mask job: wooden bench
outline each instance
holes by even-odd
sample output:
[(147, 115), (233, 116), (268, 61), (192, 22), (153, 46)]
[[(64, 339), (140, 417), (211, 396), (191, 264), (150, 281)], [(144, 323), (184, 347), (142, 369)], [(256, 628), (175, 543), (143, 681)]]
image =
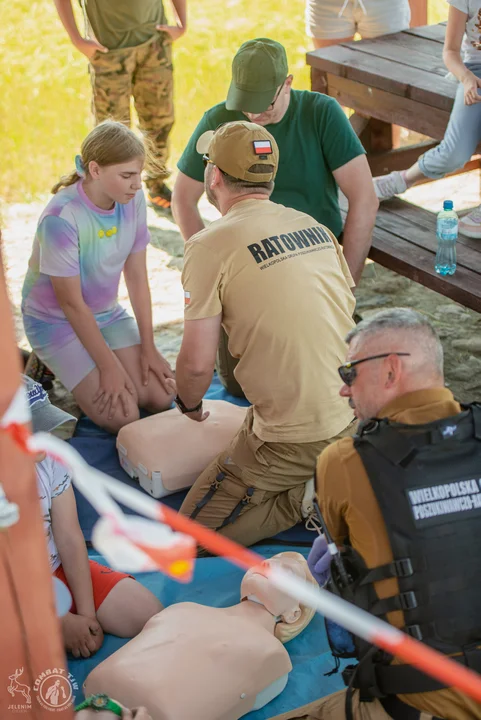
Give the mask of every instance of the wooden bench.
[[(369, 257), (381, 265), (415, 281), (471, 309), (481, 313), (481, 240), (475, 240), (460, 235), (458, 240), (457, 255), (458, 264), (456, 272), (453, 276), (446, 278), (437, 274), (434, 269), (434, 262), (436, 250), (436, 216), (432, 213), (398, 198), (381, 203), (377, 218)], [(344, 218), (347, 211), (347, 205), (341, 208)]]
[[(427, 148), (435, 146), (443, 137), (450, 115), (457, 86), (455, 80), (446, 77), (447, 72), (442, 59), (445, 26), (441, 24), (417, 28), (371, 40), (347, 43), (307, 53), (307, 62), (311, 67), (312, 89), (333, 96), (342, 104), (370, 118), (360, 135), (374, 176), (409, 167)], [(474, 240), (460, 236), (457, 249), (458, 267), (454, 277), (441, 277), (434, 272), (434, 261), (436, 248), (435, 215), (399, 199), (380, 204), (370, 256), (374, 261), (481, 313), (481, 240)], [(393, 149), (393, 123), (433, 138), (426, 142), (405, 148)], [(481, 168), (480, 157), (476, 155), (460, 172)]]

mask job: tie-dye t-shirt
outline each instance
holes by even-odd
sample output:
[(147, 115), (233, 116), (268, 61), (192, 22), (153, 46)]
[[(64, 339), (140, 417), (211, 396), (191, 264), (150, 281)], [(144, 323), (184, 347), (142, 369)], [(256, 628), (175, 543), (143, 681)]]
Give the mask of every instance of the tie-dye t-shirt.
[(151, 239), (147, 226), (145, 197), (142, 191), (138, 191), (133, 199), (125, 205), (116, 203), (112, 210), (103, 210), (95, 206), (87, 197), (80, 182), (59, 191), (50, 201), (40, 218), (22, 294), (22, 310), (24, 314), (46, 321), (65, 320), (65, 316), (57, 301), (50, 277), (68, 277), (80, 275), (83, 298), (94, 314), (106, 312), (116, 307), (120, 277), (127, 257), (131, 254), (145, 249)]
[(58, 568), (61, 562), (57, 547), (53, 536), (51, 516), (52, 501), (67, 490), (71, 485), (71, 477), (64, 467), (59, 463), (50, 457), (46, 457), (42, 462), (36, 464), (37, 486), (41, 507), (45, 533), (47, 542), (49, 558), (52, 572)]

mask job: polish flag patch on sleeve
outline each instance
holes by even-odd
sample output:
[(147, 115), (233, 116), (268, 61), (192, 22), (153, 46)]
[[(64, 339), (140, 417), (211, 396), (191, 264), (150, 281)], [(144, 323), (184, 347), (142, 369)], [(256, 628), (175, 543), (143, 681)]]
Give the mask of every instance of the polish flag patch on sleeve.
[(184, 306), (188, 306), (189, 305), (191, 300), (191, 296), (190, 292), (185, 291), (184, 294)]
[(256, 140), (258, 141), (253, 141), (254, 151), (256, 155), (268, 155), (273, 153), (272, 146), (270, 140)]

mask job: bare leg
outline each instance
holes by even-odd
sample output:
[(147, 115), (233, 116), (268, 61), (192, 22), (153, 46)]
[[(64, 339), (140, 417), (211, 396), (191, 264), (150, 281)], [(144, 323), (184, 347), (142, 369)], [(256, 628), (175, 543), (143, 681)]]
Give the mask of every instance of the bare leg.
[(101, 427), (110, 432), (115, 434), (125, 425), (139, 419), (138, 399), (136, 394), (134, 395), (127, 394), (128, 412), (125, 416), (123, 404), (119, 401), (115, 412), (112, 418), (108, 418), (109, 408), (109, 404), (100, 415), (99, 404), (92, 401), (99, 387), (100, 379), (100, 374), (98, 368), (94, 368), (72, 391), (74, 397), (76, 402), (84, 413), (94, 422)]
[(410, 187), (426, 177), (421, 171), (418, 163), (416, 161), (405, 173), (405, 178), (407, 186)]
[(123, 366), (137, 390), (139, 407), (143, 408), (153, 413), (163, 411), (170, 408), (174, 396), (166, 392), (157, 377), (151, 371), (149, 374), (148, 386), (142, 385), (140, 357), (141, 353), (141, 345), (135, 345), (118, 350), (113, 351)]
[(96, 614), (103, 631), (121, 637), (133, 637), (141, 631), (148, 620), (163, 609), (162, 604), (150, 591), (132, 578), (124, 578), (115, 585), (98, 609)]

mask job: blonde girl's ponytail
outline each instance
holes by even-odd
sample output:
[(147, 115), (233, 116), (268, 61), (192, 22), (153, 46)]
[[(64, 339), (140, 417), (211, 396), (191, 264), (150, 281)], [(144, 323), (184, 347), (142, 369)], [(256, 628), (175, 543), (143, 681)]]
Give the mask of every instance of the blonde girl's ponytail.
[[(60, 189), (64, 187), (68, 187), (74, 184), (83, 177), (85, 176), (85, 172), (82, 177), (76, 170), (71, 173), (67, 175), (62, 176), (56, 184), (52, 187), (51, 192), (52, 194), (56, 194)], [(79, 155), (75, 157), (80, 157)]]

